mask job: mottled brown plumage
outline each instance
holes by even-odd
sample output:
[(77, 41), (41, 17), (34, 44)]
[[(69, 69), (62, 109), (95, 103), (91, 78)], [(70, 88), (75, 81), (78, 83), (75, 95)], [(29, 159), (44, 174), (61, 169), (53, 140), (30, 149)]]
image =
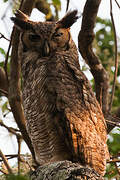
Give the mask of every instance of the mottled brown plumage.
[(74, 162), (79, 162), (82, 164), (86, 164), (94, 168), (99, 174), (104, 175), (106, 164), (106, 160), (108, 157), (108, 151), (106, 143), (107, 138), (106, 129), (106, 124), (102, 112), (89, 83), (87, 79), (80, 69), (77, 50), (75, 45), (71, 37), (69, 29), (72, 24), (77, 20), (77, 11), (70, 12), (61, 20), (57, 22), (32, 22), (22, 13), (18, 11), (15, 18), (12, 19), (18, 28), (22, 31), (20, 40), (19, 55), (21, 62), (23, 81), (23, 103), (26, 120), (27, 130), (32, 141), (35, 152), (37, 162), (42, 165), (49, 162), (53, 162), (61, 160), (70, 160)]

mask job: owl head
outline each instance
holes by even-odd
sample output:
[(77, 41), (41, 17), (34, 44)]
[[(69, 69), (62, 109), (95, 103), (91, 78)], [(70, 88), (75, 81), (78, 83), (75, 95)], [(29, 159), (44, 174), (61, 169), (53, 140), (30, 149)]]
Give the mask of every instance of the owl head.
[(19, 10), (15, 13), (15, 17), (12, 17), (11, 19), (19, 30), (22, 32), (21, 35), (21, 40), (23, 45), (23, 49), (25, 52), (30, 50), (39, 52), (40, 56), (44, 56), (42, 57), (48, 56), (53, 52), (61, 50), (65, 51), (70, 49), (69, 48), (71, 38), (70, 31), (70, 27), (75, 23), (78, 18), (77, 14), (77, 10), (72, 11), (67, 13), (62, 19), (56, 22), (34, 22), (30, 20), (28, 16)]

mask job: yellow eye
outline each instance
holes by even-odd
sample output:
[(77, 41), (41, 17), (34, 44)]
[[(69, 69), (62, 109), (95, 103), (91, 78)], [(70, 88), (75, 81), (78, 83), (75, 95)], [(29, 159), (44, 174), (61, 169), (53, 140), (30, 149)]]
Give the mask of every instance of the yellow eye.
[(39, 41), (41, 38), (39, 35), (34, 34), (30, 34), (29, 36), (29, 40), (35, 42)]

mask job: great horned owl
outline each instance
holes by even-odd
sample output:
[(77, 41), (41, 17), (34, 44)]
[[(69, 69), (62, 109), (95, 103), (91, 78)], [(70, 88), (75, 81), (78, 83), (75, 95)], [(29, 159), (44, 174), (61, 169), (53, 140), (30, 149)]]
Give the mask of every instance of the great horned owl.
[(17, 10), (16, 17), (12, 17), (12, 19), (21, 32), (19, 50), (19, 57), (21, 61), (21, 65), (23, 81), (23, 104), (26, 120), (26, 124), (29, 135), (32, 141), (37, 162), (41, 165), (51, 162), (66, 160), (70, 160), (74, 162), (79, 162), (82, 164), (86, 164), (94, 168), (99, 174), (104, 175), (106, 164), (106, 160), (108, 156), (108, 151), (106, 143), (107, 138), (106, 129), (106, 124), (102, 112), (89, 83), (87, 79), (80, 69), (78, 54), (77, 49), (72, 39), (70, 32), (70, 28), (74, 22), (78, 19), (77, 10), (67, 13), (66, 16), (57, 22), (34, 22), (29, 20), (28, 16)]

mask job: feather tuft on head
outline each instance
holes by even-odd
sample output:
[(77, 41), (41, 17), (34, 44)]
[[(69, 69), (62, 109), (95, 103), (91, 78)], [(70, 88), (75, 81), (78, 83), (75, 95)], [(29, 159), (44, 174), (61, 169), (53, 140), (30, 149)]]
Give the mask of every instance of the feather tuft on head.
[(78, 11), (76, 10), (72, 11), (69, 11), (62, 19), (57, 22), (58, 26), (62, 28), (69, 28), (76, 22), (79, 17), (77, 14), (78, 14)]
[(32, 23), (30, 21), (28, 16), (21, 11), (19, 10), (17, 10), (15, 14), (15, 17), (11, 17), (11, 19), (14, 23), (18, 29), (22, 31), (31, 29), (32, 27)]

